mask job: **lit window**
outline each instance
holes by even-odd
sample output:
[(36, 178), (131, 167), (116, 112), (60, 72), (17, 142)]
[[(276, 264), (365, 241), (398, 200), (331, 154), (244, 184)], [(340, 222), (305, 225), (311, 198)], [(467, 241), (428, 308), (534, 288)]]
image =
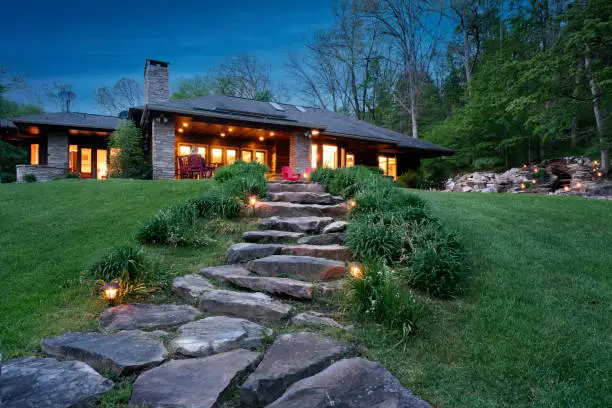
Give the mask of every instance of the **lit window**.
[(262, 164), (265, 164), (265, 152), (263, 151), (256, 151), (255, 154), (255, 161), (256, 161)]
[(226, 164), (231, 164), (235, 162), (237, 157), (237, 151), (234, 149), (227, 149), (226, 152)]
[[(78, 171), (77, 167), (78, 157), (78, 146), (76, 145), (69, 145), (69, 169), (71, 173), (77, 173)], [(111, 149), (111, 153), (114, 150), (119, 150), (117, 149)]]
[(396, 176), (397, 167), (396, 164), (396, 158), (388, 158), (383, 156), (379, 156), (378, 161), (379, 159), (379, 167), (383, 172), (386, 176), (390, 176), (394, 178), (395, 180)]
[(221, 164), (223, 163), (223, 149), (221, 148), (212, 148), (212, 155), (211, 153), (212, 158), (211, 159), (212, 163), (216, 163)]
[(39, 163), (39, 144), (31, 144), (30, 147), (30, 164), (33, 165), (38, 165)]
[(317, 168), (318, 156), (318, 146), (315, 144), (313, 144), (311, 148), (311, 166), (313, 169)]
[(92, 149), (88, 148), (81, 148), (81, 175), (86, 178), (91, 177), (92, 167)]
[(205, 159), (206, 157), (206, 148), (204, 147), (197, 147), (197, 152), (201, 157)]
[(354, 154), (346, 154), (345, 159), (345, 167), (354, 167), (355, 165), (355, 158)]
[(323, 167), (334, 169), (337, 168), (337, 157), (338, 147), (329, 145), (323, 145)]
[(96, 168), (97, 172), (97, 178), (100, 179), (106, 179), (107, 177), (107, 151), (98, 149), (96, 154), (97, 154)]
[(252, 161), (252, 151), (248, 150), (243, 150), (242, 153), (242, 160), (247, 163)]
[(179, 155), (181, 156), (185, 156), (190, 154), (191, 152), (191, 146), (187, 145), (179, 145)]

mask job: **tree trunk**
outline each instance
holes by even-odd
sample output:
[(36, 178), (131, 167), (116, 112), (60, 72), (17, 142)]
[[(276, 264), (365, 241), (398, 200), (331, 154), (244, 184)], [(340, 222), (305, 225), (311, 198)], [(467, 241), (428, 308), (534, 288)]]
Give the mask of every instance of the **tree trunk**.
[(413, 138), (418, 138), (418, 112), (416, 91), (412, 88), (410, 91), (410, 101), (411, 113), (412, 135)]
[(471, 79), (470, 57), (469, 44), (469, 38), (467, 28), (464, 28), (463, 45), (464, 51), (463, 49), (464, 55), (464, 66), (466, 77), (466, 81), (468, 89), (468, 93), (469, 91), (469, 86)]
[(602, 112), (602, 108), (600, 104), (600, 92), (593, 76), (590, 70), (592, 59), (589, 55), (585, 59), (585, 69), (587, 70), (589, 77), (589, 83), (591, 92), (593, 99), (593, 109), (600, 146), (601, 162), (601, 172), (605, 175), (607, 175), (609, 171), (609, 153), (604, 131), (604, 121)]

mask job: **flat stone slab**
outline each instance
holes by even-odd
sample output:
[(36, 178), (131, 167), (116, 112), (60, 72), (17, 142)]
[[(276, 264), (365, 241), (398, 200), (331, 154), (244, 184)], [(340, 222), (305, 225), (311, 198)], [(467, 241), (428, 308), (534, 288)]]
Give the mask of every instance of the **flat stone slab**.
[(326, 233), (324, 234), (306, 236), (298, 239), (297, 244), (323, 245), (329, 245), (336, 244), (343, 245), (345, 242), (345, 233)]
[(251, 274), (243, 265), (238, 264), (236, 265), (224, 265), (204, 268), (200, 270), (200, 274), (210, 279), (214, 279), (220, 283), (224, 283), (227, 282), (227, 276), (238, 276), (242, 275), (246, 276)]
[(345, 283), (345, 279), (338, 279), (322, 282), (320, 282), (318, 288), (322, 295), (329, 295), (343, 290)]
[(67, 408), (86, 406), (97, 401), (102, 393), (112, 389), (113, 382), (103, 377), (85, 363), (78, 361), (60, 361), (50, 358), (25, 357), (3, 362), (2, 371), (2, 408), (26, 408), (30, 407)]
[(278, 321), (288, 316), (292, 308), (291, 306), (274, 299), (263, 293), (258, 292), (254, 293), (250, 293), (220, 290), (207, 292), (201, 296), (198, 306), (200, 310), (206, 313), (217, 315), (220, 314), (249, 319), (271, 321)]
[(279, 192), (275, 193), (268, 193), (271, 202), (285, 202), (307, 204), (321, 204), (325, 205), (342, 203), (345, 200), (341, 197), (333, 196), (328, 193), (300, 192)]
[(301, 244), (297, 245), (285, 246), (281, 248), (280, 254), (283, 255), (306, 256), (330, 259), (340, 261), (349, 261), (353, 259), (351, 251), (345, 246), (335, 244), (333, 245), (316, 245)]
[(181, 360), (173, 360), (151, 370), (144, 372), (135, 380), (130, 405), (142, 405), (155, 407), (208, 408), (220, 406), (219, 397), (229, 387), (244, 373), (249, 370), (260, 360), (262, 354), (245, 350), (237, 350), (207, 357)]
[(347, 206), (344, 204), (326, 205), (312, 204), (301, 204), (281, 202), (268, 202), (260, 201), (254, 207), (254, 212), (256, 216), (263, 217), (270, 217), (274, 216), (287, 217), (305, 217), (309, 216), (324, 217), (337, 217), (344, 216), (347, 211)]
[(327, 192), (326, 186), (322, 184), (316, 183), (290, 182), (270, 182), (267, 187), (268, 193), (288, 192), (300, 192), (323, 193)]
[(232, 245), (226, 250), (226, 263), (233, 264), (243, 263), (254, 259), (261, 258), (272, 255), (279, 254), (283, 245), (275, 244), (240, 243), (239, 243)]
[(248, 231), (244, 233), (242, 237), (244, 241), (248, 242), (259, 243), (282, 243), (292, 241), (296, 241), (304, 236), (304, 233), (285, 231), (269, 230), (264, 231)]
[(191, 274), (180, 277), (174, 278), (172, 285), (172, 292), (178, 297), (184, 301), (192, 305), (196, 304), (199, 297), (205, 292), (216, 289), (210, 281), (199, 275), (195, 274)]
[(348, 223), (344, 221), (335, 221), (324, 228), (322, 232), (323, 234), (330, 233), (343, 232), (347, 229), (348, 225)]
[(200, 315), (199, 311), (194, 307), (187, 305), (165, 304), (160, 305), (148, 304), (130, 304), (128, 305), (120, 305), (108, 309), (99, 317), (99, 331), (127, 330), (142, 329), (154, 330), (170, 328), (184, 324), (194, 320)]
[(342, 325), (331, 318), (321, 313), (316, 312), (312, 311), (301, 313), (291, 318), (291, 323), (300, 326), (319, 326), (321, 325), (333, 327), (346, 330), (349, 330), (353, 328), (352, 326), (346, 326)]
[(170, 347), (178, 353), (190, 357), (202, 357), (238, 349), (251, 349), (261, 346), (263, 337), (272, 335), (272, 330), (244, 319), (221, 316), (213, 316), (183, 325), (178, 330), (178, 337), (171, 341)]
[(431, 408), (429, 404), (413, 395), (410, 390), (403, 387), (398, 380), (381, 365), (362, 358), (354, 358), (340, 360), (314, 376), (302, 380), (292, 385), (278, 400), (267, 406), (267, 408), (298, 408), (307, 407), (312, 408), (337, 407), (364, 408)]
[(259, 225), (261, 229), (270, 230), (277, 230), (304, 233), (314, 233), (319, 232), (327, 225), (335, 221), (330, 217), (274, 217), (266, 218), (261, 221)]
[[(279, 398), (290, 385), (304, 378), (314, 375), (343, 356), (352, 351), (350, 346), (327, 337), (312, 333), (303, 332), (281, 335), (270, 347), (258, 367), (247, 379), (241, 388), (241, 402), (247, 407), (263, 407)], [(301, 407), (311, 407), (306, 404)]]
[(346, 270), (345, 266), (343, 262), (321, 258), (305, 256), (277, 255), (259, 259), (248, 262), (246, 266), (249, 271), (260, 276), (274, 277), (289, 277), (309, 281), (329, 280), (345, 276)]
[(274, 295), (287, 296), (299, 299), (304, 299), (308, 300), (312, 299), (313, 293), (313, 284), (306, 282), (288, 278), (268, 277), (261, 277), (256, 275), (252, 276), (228, 276), (227, 281), (236, 286), (258, 292), (263, 292)]

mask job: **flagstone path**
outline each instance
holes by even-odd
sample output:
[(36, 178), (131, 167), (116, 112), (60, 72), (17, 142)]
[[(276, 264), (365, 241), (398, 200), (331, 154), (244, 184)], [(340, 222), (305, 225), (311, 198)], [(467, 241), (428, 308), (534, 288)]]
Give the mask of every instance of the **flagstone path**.
[(259, 230), (246, 232), (243, 237), (245, 242), (233, 245), (226, 252), (227, 265), (200, 269), (199, 273), (176, 278), (171, 288), (180, 303), (162, 305), (140, 304), (118, 306), (106, 310), (100, 317), (98, 333), (69, 333), (40, 341), (43, 351), (54, 358), (26, 357), (5, 362), (1, 382), (1, 408), (14, 408), (27, 406), (74, 407), (96, 401), (113, 383), (99, 375), (112, 370), (116, 375), (139, 374), (134, 383), (130, 404), (139, 406), (201, 408), (225, 406), (232, 393), (240, 395), (231, 402), (246, 407), (291, 408), (305, 407), (398, 408), (425, 408), (431, 405), (416, 397), (380, 364), (356, 357), (355, 347), (321, 335), (304, 331), (279, 336), (267, 347), (279, 323), (301, 326), (324, 325), (345, 330), (353, 329), (333, 320), (330, 316), (308, 309), (308, 303), (341, 289), (352, 253), (343, 245), (346, 223), (347, 206), (342, 200), (327, 193), (325, 186), (314, 183), (271, 182), (268, 186), (270, 201), (260, 201), (254, 207), (254, 214), (260, 218)]

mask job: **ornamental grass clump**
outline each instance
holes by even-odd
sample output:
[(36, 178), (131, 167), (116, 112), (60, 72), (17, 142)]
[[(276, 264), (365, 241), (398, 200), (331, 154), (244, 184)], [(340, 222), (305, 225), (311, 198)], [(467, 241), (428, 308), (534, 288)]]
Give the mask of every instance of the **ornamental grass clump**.
[(139, 242), (145, 244), (165, 244), (176, 247), (181, 246), (200, 246), (210, 241), (210, 238), (206, 238), (199, 229), (197, 223), (200, 211), (195, 203), (191, 201), (179, 203), (171, 205), (161, 210), (151, 219), (144, 225), (139, 230), (136, 237)]

